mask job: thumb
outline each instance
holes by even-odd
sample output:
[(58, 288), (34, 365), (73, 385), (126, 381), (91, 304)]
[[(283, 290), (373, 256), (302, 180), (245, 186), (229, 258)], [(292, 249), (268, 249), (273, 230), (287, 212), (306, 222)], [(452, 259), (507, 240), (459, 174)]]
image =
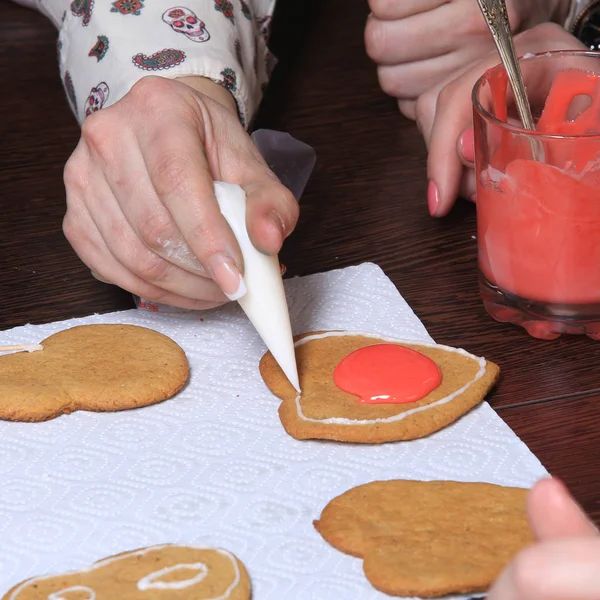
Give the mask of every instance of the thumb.
[(565, 485), (557, 479), (547, 478), (537, 482), (529, 494), (527, 502), (528, 517), (535, 536), (540, 541), (566, 537), (593, 536), (598, 535), (598, 531), (569, 493)]
[(286, 237), (290, 235), (295, 227), (299, 216), (299, 205), (292, 192), (280, 183), (266, 167), (267, 172), (263, 176), (242, 185), (247, 194), (247, 226), (250, 238), (257, 249), (265, 254), (274, 255), (278, 253)]
[(264, 159), (256, 145), (245, 131), (236, 129), (222, 154), (230, 158), (219, 165), (219, 173), (222, 180), (237, 184), (245, 190), (247, 204), (246, 213), (246, 225), (250, 239), (257, 250), (268, 255), (277, 255), (286, 237), (290, 235), (295, 227), (299, 216), (299, 205), (292, 192), (283, 185)]

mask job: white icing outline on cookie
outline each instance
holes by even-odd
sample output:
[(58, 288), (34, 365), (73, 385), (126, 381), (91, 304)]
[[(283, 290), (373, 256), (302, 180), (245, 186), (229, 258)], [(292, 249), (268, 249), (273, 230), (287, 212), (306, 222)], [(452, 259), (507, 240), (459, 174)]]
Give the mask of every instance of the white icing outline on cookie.
[[(167, 567), (155, 572), (151, 573), (138, 581), (137, 588), (142, 591), (153, 589), (184, 589), (202, 581), (208, 575), (208, 568), (206, 564), (202, 563), (182, 564)], [(196, 575), (190, 579), (170, 582), (158, 581), (153, 581), (163, 576), (181, 569), (186, 569), (199, 571)]]
[(338, 331), (332, 331), (319, 334), (309, 335), (295, 342), (295, 347), (302, 345), (310, 341), (330, 337), (344, 337), (359, 336), (383, 341), (388, 343), (403, 344), (433, 348), (437, 348), (463, 355), (476, 361), (480, 367), (474, 378), (457, 391), (437, 401), (427, 405), (411, 409), (389, 417), (363, 420), (338, 417), (332, 417), (324, 419), (316, 419), (308, 417), (302, 412), (301, 401), (302, 393), (296, 396), (295, 401), (298, 417), (303, 420), (309, 422), (326, 424), (355, 425), (370, 425), (376, 423), (390, 423), (402, 420), (409, 416), (447, 403), (461, 395), (472, 385), (485, 374), (487, 362), (484, 358), (478, 357), (463, 350), (433, 343), (394, 339), (369, 333)]
[[(103, 559), (88, 567), (68, 572), (31, 578), (21, 583), (12, 593), (9, 600), (17, 600), (18, 594), (26, 588), (35, 583), (58, 577), (68, 577), (74, 575), (85, 573), (89, 573), (112, 563), (120, 561), (133, 556), (142, 556), (148, 553), (165, 548), (176, 547), (185, 549), (213, 551), (226, 557), (231, 561), (235, 573), (234, 582), (228, 587), (223, 595), (205, 600), (227, 600), (235, 589), (239, 584), (241, 580), (240, 570), (235, 556), (226, 550), (217, 548), (198, 546), (185, 545), (163, 544), (120, 554), (116, 556)], [(81, 591), (90, 591), (94, 596), (88, 600), (95, 600), (95, 590), (82, 586), (74, 586), (62, 590), (58, 592), (54, 592), (48, 596), (48, 600), (62, 600), (56, 594), (63, 593), (70, 590), (75, 590), (81, 587)], [(179, 564), (168, 568), (172, 569), (189, 566), (184, 564)], [(155, 576), (157, 572), (150, 574)], [(144, 580), (144, 578), (137, 584)]]
[(89, 595), (86, 600), (96, 600), (96, 594), (94, 590), (86, 586), (78, 586), (72, 586), (53, 593), (48, 596), (47, 600), (68, 600), (62, 595), (69, 592), (87, 592)]

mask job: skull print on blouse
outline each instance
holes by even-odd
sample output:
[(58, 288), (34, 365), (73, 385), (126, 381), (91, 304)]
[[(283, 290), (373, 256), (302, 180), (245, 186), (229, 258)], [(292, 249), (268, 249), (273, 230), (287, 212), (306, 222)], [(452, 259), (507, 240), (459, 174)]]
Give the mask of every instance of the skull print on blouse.
[(16, 0), (39, 10), (49, 17), (60, 31), (57, 47), (60, 75), (71, 107), (80, 123), (88, 116), (121, 100), (137, 81), (149, 74), (162, 75), (174, 78), (193, 75), (206, 77), (227, 88), (235, 99), (241, 123), (245, 126), (251, 122), (259, 104), (275, 60), (266, 51), (274, 0), (136, 0)]
[(85, 105), (85, 114), (88, 116), (102, 108), (106, 102), (109, 96), (109, 88), (107, 84), (101, 81), (97, 86), (92, 88)]
[(191, 9), (184, 7), (175, 7), (169, 9), (163, 13), (162, 17), (163, 21), (169, 25), (175, 32), (184, 34), (190, 40), (194, 42), (205, 42), (210, 39), (210, 35), (205, 26), (205, 23), (199, 19)]

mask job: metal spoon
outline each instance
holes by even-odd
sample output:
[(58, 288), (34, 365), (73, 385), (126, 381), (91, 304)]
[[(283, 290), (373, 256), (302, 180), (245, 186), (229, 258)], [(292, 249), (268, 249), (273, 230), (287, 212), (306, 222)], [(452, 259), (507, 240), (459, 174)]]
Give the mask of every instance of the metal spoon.
[(536, 130), (527, 96), (522, 74), (518, 61), (510, 27), (505, 0), (477, 0), (494, 40), (496, 46), (502, 62), (507, 72), (514, 95), (518, 111), (524, 128), (530, 130)]
[[(506, 7), (505, 0), (477, 0), (482, 13), (490, 30), (502, 62), (507, 73), (516, 102), (518, 112), (524, 128), (531, 131), (535, 131), (535, 126), (514, 44)], [(529, 143), (534, 161), (545, 162), (545, 153), (544, 148), (540, 140), (529, 136)]]

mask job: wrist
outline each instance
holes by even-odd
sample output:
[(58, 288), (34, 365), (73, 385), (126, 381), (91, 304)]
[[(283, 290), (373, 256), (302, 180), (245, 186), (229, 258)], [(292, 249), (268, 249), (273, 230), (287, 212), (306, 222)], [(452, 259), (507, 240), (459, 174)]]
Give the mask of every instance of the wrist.
[(178, 81), (187, 85), (197, 91), (209, 97), (219, 103), (232, 112), (237, 117), (238, 115), (236, 101), (230, 91), (223, 86), (206, 77), (200, 76), (186, 76), (177, 78)]

